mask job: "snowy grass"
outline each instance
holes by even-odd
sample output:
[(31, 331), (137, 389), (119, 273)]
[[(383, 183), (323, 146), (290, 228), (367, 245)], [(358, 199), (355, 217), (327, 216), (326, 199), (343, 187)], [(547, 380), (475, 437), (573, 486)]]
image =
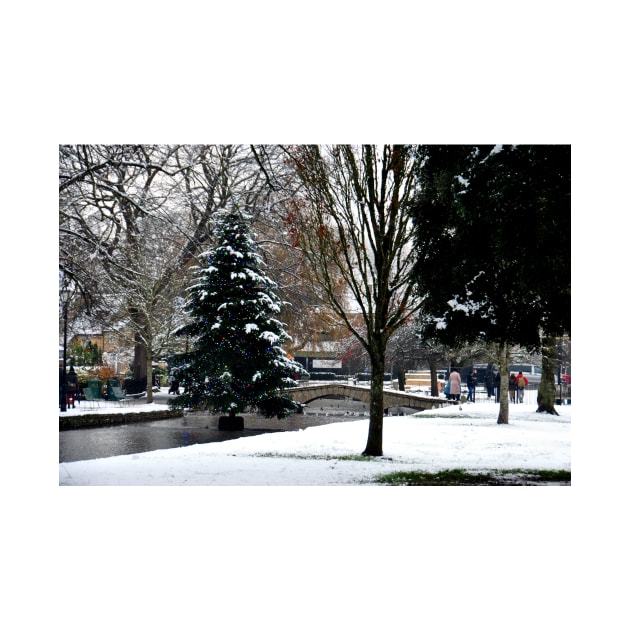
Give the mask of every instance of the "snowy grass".
[(497, 425), (498, 404), (481, 402), (415, 414), (411, 416), (388, 416), (384, 420), (382, 457), (361, 457), (367, 438), (369, 421), (365, 419), (322, 425), (296, 431), (276, 432), (226, 441), (94, 460), (59, 464), (59, 485), (108, 485), (295, 486), (381, 484), (393, 474), (433, 475), (451, 470), (461, 470), (471, 474), (497, 474), (505, 481), (517, 471), (564, 471), (571, 473), (571, 406), (558, 407), (559, 416), (536, 413), (536, 405), (515, 405), (510, 407), (510, 424)]
[(452, 486), (499, 485), (538, 485), (547, 483), (560, 484), (570, 484), (571, 476), (570, 471), (555, 471), (537, 470), (527, 471), (520, 469), (512, 470), (492, 471), (485, 473), (478, 473), (466, 471), (459, 469), (453, 469), (432, 473), (427, 473), (419, 471), (412, 471), (386, 474), (378, 477), (374, 482), (389, 485), (418, 486)]

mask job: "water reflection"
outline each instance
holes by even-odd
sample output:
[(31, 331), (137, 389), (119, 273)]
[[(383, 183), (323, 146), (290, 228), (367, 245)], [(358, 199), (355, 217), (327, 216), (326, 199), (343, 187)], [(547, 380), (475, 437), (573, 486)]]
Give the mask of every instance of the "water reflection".
[(217, 430), (218, 416), (215, 422), (210, 422), (206, 415), (195, 419), (190, 417), (131, 424), (64, 431), (59, 433), (59, 462), (66, 462), (137, 453), (221, 441), (265, 433), (267, 429), (248, 429), (236, 432)]
[(253, 414), (245, 414), (245, 431), (218, 431), (218, 415), (203, 413), (191, 413), (179, 418), (105, 427), (100, 427), (63, 431), (59, 433), (59, 462), (67, 462), (129, 454), (215, 442), (251, 436), (273, 431), (290, 431), (333, 422), (358, 420), (366, 417), (367, 409), (364, 403), (334, 399), (320, 399), (307, 408), (305, 414), (298, 414), (282, 420), (262, 418)]

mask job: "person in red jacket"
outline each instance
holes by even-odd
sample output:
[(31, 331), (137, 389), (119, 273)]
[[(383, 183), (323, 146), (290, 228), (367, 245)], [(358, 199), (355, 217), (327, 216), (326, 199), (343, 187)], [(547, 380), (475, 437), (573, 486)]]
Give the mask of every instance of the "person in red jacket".
[(523, 375), (522, 371), (518, 373), (516, 379), (517, 393), (520, 403), (523, 403), (524, 391), (528, 384), (528, 379)]

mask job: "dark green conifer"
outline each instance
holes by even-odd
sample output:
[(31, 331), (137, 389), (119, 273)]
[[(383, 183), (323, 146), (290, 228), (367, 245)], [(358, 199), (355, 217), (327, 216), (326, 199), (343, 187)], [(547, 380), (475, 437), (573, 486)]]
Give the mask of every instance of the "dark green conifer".
[(189, 336), (193, 349), (184, 356), (178, 379), (185, 392), (170, 402), (175, 407), (206, 408), (234, 416), (249, 407), (256, 407), (266, 417), (284, 417), (298, 410), (301, 406), (292, 400), (286, 389), (296, 386), (296, 378), (302, 370), (300, 365), (288, 357), (282, 346), (289, 338), (283, 323), (277, 319), (282, 304), (275, 293), (276, 285), (263, 271), (263, 263), (248, 229), (249, 216), (236, 208), (220, 211), (218, 218), (216, 247), (204, 254), (204, 264), (195, 270), (195, 282), (189, 289), (189, 297), (186, 309), (192, 320), (176, 334)]

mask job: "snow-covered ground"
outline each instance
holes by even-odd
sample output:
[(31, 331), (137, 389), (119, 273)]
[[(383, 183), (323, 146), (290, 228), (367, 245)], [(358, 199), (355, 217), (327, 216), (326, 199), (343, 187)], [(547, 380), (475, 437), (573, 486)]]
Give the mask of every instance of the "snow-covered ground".
[[(364, 450), (368, 431), (368, 420), (330, 424), (297, 431), (273, 433), (227, 441), (93, 460), (59, 464), (59, 485), (138, 486), (303, 486), (369, 484), (377, 475), (388, 472), (411, 470), (436, 471), (453, 468), (481, 471), (500, 469), (536, 469), (571, 470), (571, 405), (557, 406), (559, 416), (535, 413), (535, 404), (511, 405), (509, 425), (497, 425), (498, 405), (489, 401), (422, 412), (414, 416), (391, 416), (384, 419), (383, 456), (369, 461), (341, 459), (359, 455)], [(159, 409), (167, 406), (156, 404), (137, 407)], [(116, 407), (102, 411), (125, 411)], [(77, 408), (66, 413), (80, 413)]]
[[(559, 417), (536, 414), (532, 405), (511, 406), (510, 425), (496, 425), (497, 404), (481, 402), (409, 416), (384, 418), (384, 457), (370, 462), (334, 459), (361, 453), (367, 438), (367, 420), (326, 425), (295, 432), (273, 433), (230, 441), (59, 465), (59, 484), (82, 487), (58, 487), (52, 503), (57, 524), (50, 536), (29, 535), (39, 552), (53, 553), (48, 570), (36, 578), (44, 592), (57, 582), (56, 605), (67, 627), (205, 628), (209, 627), (319, 630), (323, 628), (477, 628), (486, 630), (564, 627), (586, 621), (612, 628), (619, 624), (611, 606), (592, 608), (598, 615), (583, 617), (584, 606), (604, 593), (585, 573), (600, 562), (578, 534), (589, 519), (605, 512), (605, 492), (584, 503), (575, 487), (387, 487), (368, 483), (378, 473), (409, 468), (427, 470), (461, 467), (477, 470), (500, 468), (571, 469), (571, 406), (558, 406)], [(604, 596), (611, 601), (623, 599), (623, 580), (616, 580), (617, 587)], [(23, 579), (34, 589), (31, 569)]]

